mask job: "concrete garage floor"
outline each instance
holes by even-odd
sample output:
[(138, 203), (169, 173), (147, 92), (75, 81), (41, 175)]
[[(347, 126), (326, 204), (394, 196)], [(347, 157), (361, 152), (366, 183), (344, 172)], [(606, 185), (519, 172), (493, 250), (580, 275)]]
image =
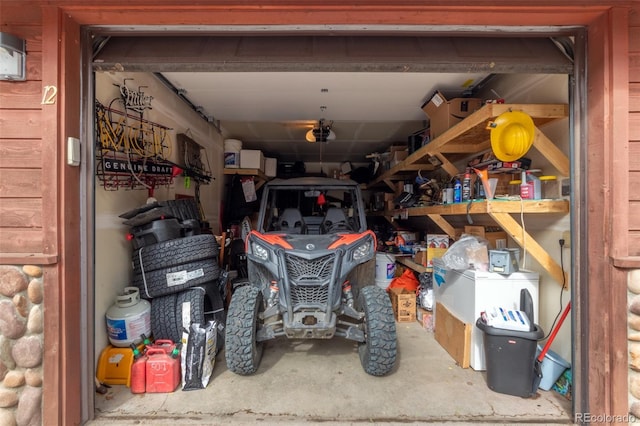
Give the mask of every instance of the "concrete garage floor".
[(151, 424), (158, 425), (187, 425), (248, 424), (258, 421), (264, 424), (284, 423), (297, 424), (321, 423), (345, 425), (363, 423), (386, 424), (429, 423), (516, 423), (571, 424), (571, 402), (555, 392), (539, 390), (537, 397), (527, 399), (493, 392), (486, 385), (486, 373), (458, 367), (450, 356), (434, 339), (433, 333), (427, 332), (417, 323), (397, 323), (399, 348), (397, 367), (390, 375), (383, 377), (370, 377), (361, 368), (355, 344), (341, 339), (326, 341), (272, 341), (268, 343), (258, 372), (252, 376), (239, 376), (226, 369), (223, 351), (218, 354), (212, 378), (206, 390), (178, 391), (170, 394), (133, 394), (124, 386), (113, 386), (107, 395), (95, 394), (96, 419), (87, 424), (94, 426)]

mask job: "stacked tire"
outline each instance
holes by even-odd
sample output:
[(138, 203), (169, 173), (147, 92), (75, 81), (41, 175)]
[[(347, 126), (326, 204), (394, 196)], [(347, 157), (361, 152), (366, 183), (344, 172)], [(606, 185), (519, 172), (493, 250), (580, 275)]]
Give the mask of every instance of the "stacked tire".
[(219, 248), (215, 236), (208, 234), (199, 234), (164, 241), (143, 246), (133, 251), (132, 256), (133, 279), (132, 284), (138, 288), (142, 297), (151, 301), (151, 320), (152, 332), (155, 339), (167, 339), (176, 342), (181, 339), (183, 327), (193, 323), (205, 324), (209, 320), (216, 319), (224, 324), (224, 307), (219, 285), (219, 277), (220, 273), (218, 264)]

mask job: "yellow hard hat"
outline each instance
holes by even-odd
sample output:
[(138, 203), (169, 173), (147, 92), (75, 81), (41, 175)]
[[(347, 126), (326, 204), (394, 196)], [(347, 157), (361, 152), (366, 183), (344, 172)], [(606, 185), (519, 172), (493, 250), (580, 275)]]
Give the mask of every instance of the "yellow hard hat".
[(535, 126), (531, 117), (526, 113), (519, 111), (509, 111), (499, 115), (494, 121), (489, 123), (487, 128), (490, 129), (491, 146), (496, 158), (502, 161), (515, 161), (524, 156), (532, 146), (534, 138)]

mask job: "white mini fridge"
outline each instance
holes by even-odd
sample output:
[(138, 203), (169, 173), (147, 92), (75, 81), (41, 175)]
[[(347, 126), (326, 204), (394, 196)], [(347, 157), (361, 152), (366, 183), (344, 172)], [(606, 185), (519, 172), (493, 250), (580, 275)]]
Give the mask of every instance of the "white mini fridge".
[[(471, 336), (470, 354), (469, 359), (471, 368), (480, 371), (486, 370), (486, 364), (483, 341), (483, 332), (474, 325), (482, 312), (497, 306), (513, 309), (520, 309), (520, 294), (522, 289), (527, 289), (533, 301), (534, 323), (538, 324), (539, 274), (531, 271), (521, 271), (506, 275), (490, 272), (470, 270), (452, 270), (444, 268), (442, 262), (438, 258), (434, 264), (433, 281), (434, 299), (436, 303), (442, 303), (451, 313), (464, 322), (472, 325)], [(437, 311), (434, 324), (437, 328)]]

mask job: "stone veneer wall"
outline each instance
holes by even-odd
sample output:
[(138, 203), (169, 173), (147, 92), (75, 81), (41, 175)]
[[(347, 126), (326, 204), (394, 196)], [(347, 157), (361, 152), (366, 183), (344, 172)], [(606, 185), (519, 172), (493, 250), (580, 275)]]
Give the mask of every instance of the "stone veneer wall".
[(629, 402), (630, 412), (636, 419), (640, 419), (640, 269), (631, 271), (628, 274), (628, 337), (629, 362)]
[(42, 408), (43, 356), (43, 271), (39, 266), (27, 265), (22, 266), (0, 265), (0, 426), (36, 426), (42, 424)]

